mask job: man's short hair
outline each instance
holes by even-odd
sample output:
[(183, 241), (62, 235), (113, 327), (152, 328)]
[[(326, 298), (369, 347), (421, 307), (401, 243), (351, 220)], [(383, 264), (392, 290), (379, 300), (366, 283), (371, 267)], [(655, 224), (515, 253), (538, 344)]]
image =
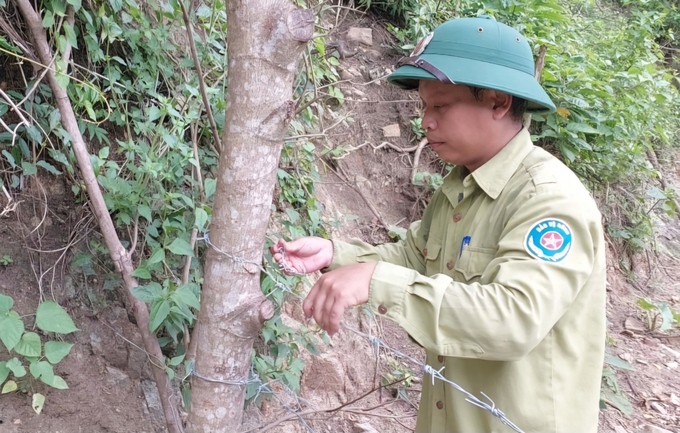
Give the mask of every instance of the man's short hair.
[[(522, 98), (512, 95), (512, 99), (510, 113), (514, 120), (521, 122), (523, 121), (523, 117), (528, 105), (528, 101)], [(482, 101), (482, 94), (485, 89), (480, 87), (468, 86), (477, 101)]]

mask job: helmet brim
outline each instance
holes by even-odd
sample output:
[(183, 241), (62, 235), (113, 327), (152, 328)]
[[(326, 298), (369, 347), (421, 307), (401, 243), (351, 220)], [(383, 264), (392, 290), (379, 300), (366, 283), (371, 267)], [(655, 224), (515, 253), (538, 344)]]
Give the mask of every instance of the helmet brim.
[[(556, 107), (545, 91), (534, 77), (524, 72), (507, 67), (466, 58), (432, 54), (424, 54), (419, 57), (428, 62), (447, 75), (451, 81), (457, 84), (463, 84), (476, 87), (493, 89), (528, 100), (527, 112), (534, 113), (548, 113), (556, 111)], [(438, 80), (433, 75), (423, 69), (408, 65), (400, 67), (387, 78), (388, 82), (404, 89), (417, 89), (419, 80)]]

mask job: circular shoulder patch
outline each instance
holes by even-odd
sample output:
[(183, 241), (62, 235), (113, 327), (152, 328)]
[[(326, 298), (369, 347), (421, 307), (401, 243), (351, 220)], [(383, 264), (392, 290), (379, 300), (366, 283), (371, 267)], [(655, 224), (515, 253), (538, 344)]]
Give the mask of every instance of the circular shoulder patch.
[(529, 230), (525, 239), (525, 248), (530, 255), (538, 259), (549, 262), (558, 262), (567, 257), (572, 245), (572, 233), (570, 227), (564, 222), (558, 219), (543, 219), (534, 224)]
[(419, 40), (415, 47), (409, 57), (418, 56), (423, 53), (425, 49), (434, 36), (434, 33), (432, 32)]

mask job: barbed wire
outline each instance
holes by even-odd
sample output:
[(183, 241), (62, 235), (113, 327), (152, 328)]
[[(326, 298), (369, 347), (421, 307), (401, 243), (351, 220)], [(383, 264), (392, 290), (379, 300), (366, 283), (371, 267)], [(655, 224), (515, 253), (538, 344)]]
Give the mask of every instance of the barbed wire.
[[(434, 386), (436, 378), (447, 384), (465, 395), (467, 402), (489, 412), (503, 423), (518, 433), (525, 433), (521, 429), (509, 420), (502, 410), (497, 409), (493, 400), (483, 392), (480, 393), (488, 402), (483, 401), (443, 375), (444, 365), (438, 370), (428, 364), (423, 363), (404, 353), (387, 345), (384, 341), (372, 335), (356, 330), (341, 322), (341, 326), (345, 329), (368, 340), (376, 353), (382, 348), (405, 360), (421, 368), (424, 374), (430, 375)], [(275, 282), (275, 287), (267, 296), (271, 295), (276, 289), (281, 290), (303, 300), (302, 296), (296, 293), (259, 263), (239, 257), (224, 251), (214, 245), (210, 240), (208, 232), (202, 237), (196, 239), (205, 241), (207, 245), (216, 251), (231, 259), (236, 263), (246, 263), (255, 265)], [(251, 368), (251, 376), (247, 379), (238, 381), (227, 381), (208, 378), (197, 373), (193, 367), (189, 373), (203, 380), (237, 386), (247, 386), (254, 383), (260, 383), (257, 393), (258, 397), (264, 388), (269, 391), (279, 402), (283, 408), (295, 414), (297, 413), (282, 402), (273, 392), (269, 384), (264, 384), (257, 374)], [(304, 275), (307, 273), (300, 273), (294, 267), (290, 267), (285, 259), (285, 252), (283, 248), (279, 248), (279, 253), (283, 256), (279, 267), (286, 273), (296, 275)], [(297, 415), (308, 430), (313, 431), (300, 415)]]

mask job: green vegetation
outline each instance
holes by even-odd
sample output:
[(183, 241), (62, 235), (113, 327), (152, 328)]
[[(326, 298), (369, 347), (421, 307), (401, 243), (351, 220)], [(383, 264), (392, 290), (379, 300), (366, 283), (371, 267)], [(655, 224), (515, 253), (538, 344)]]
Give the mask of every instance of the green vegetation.
[[(45, 394), (36, 391), (41, 391), (37, 381), (56, 389), (69, 389), (63, 378), (54, 373), (53, 366), (60, 362), (71, 350), (73, 344), (61, 341), (48, 341), (43, 344), (40, 335), (35, 332), (26, 332), (24, 323), (21, 316), (12, 309), (15, 301), (10, 297), (0, 293), (0, 339), (11, 357), (13, 351), (17, 355), (8, 360), (0, 362), (0, 382), (2, 394), (18, 391), (25, 393), (30, 391), (32, 395), (32, 407), (37, 414), (41, 413), (45, 400)], [(71, 318), (62, 307), (51, 301), (45, 301), (38, 306), (35, 316), (35, 326), (45, 333), (68, 334), (77, 330)], [(27, 375), (26, 364), (31, 375)]]

